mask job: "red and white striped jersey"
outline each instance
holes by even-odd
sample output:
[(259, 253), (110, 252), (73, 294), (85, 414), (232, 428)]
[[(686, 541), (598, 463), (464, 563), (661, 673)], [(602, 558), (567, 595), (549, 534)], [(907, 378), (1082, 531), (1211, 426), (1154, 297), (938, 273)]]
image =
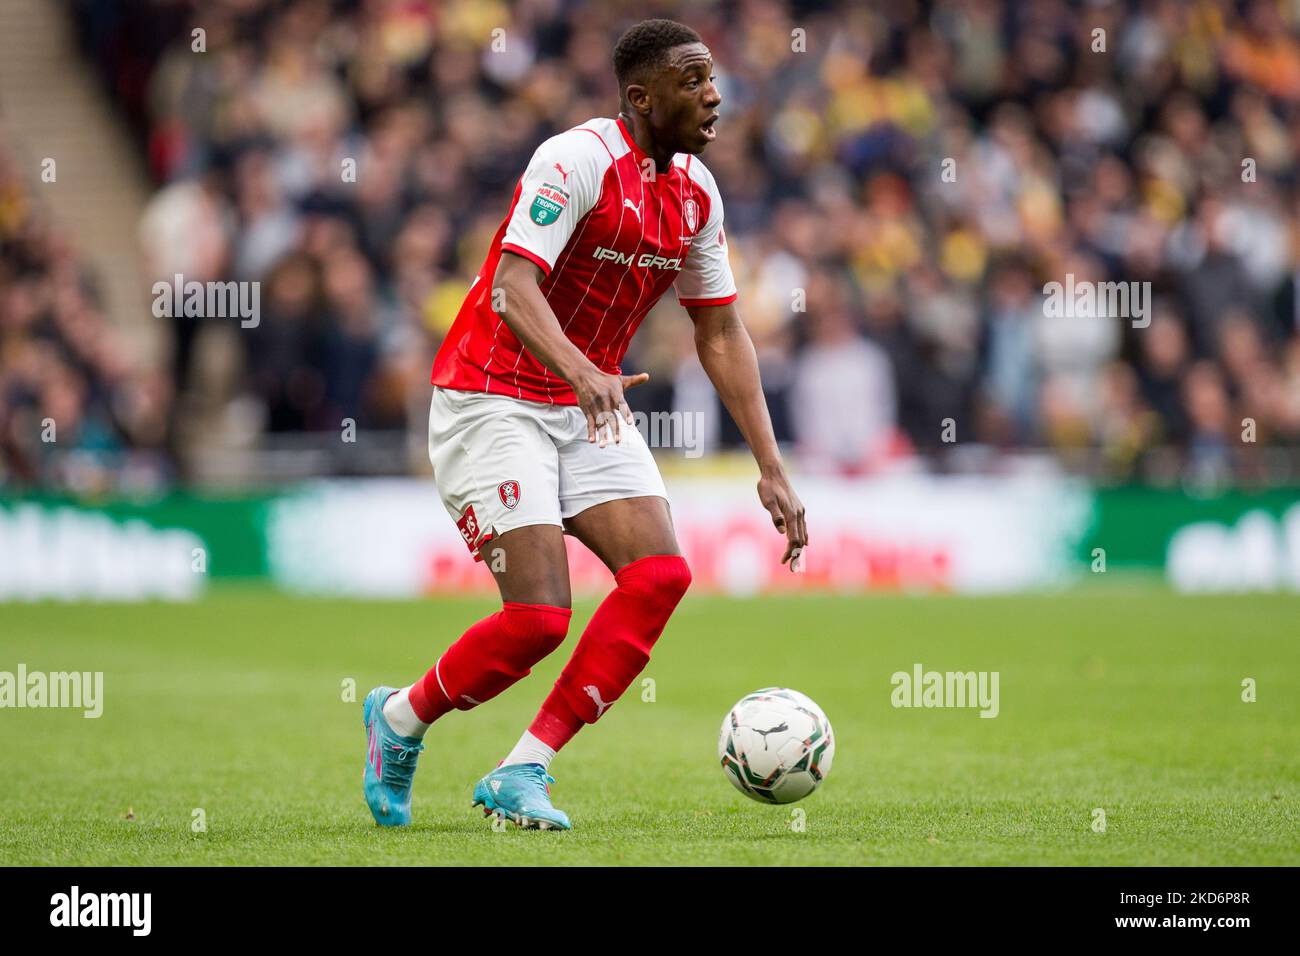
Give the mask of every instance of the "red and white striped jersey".
[(634, 142), (621, 120), (596, 118), (547, 140), (537, 149), (516, 188), (509, 211), (434, 361), (431, 384), (458, 390), (489, 392), (551, 404), (577, 404), (571, 388), (528, 352), (492, 307), (492, 282), (503, 250), (529, 258), (546, 273), (539, 287), (568, 338), (602, 371), (617, 375), (632, 336), (651, 307), (673, 284), (682, 306), (722, 305), (736, 300), (737, 292), (727, 256), (722, 203), (713, 177), (696, 156), (677, 154), (667, 172), (655, 173), (654, 163)]

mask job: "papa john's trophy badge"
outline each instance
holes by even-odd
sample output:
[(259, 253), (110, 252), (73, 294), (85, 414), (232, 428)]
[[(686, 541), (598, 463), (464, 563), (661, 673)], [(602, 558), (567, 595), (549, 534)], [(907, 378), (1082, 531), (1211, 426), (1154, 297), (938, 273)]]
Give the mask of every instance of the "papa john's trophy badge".
[(519, 503), (521, 493), (519, 483), (513, 480), (508, 480), (500, 484), (498, 488), (498, 492), (500, 499), (505, 507), (509, 510), (514, 510)]

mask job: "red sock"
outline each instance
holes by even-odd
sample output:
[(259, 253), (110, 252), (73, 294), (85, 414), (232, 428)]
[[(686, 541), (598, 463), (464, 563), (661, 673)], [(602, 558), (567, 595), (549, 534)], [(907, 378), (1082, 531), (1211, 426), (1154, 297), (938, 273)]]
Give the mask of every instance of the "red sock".
[(679, 556), (654, 555), (628, 564), (615, 574), (617, 585), (595, 612), (566, 667), (528, 730), (557, 752), (585, 724), (595, 722), (615, 700), (619, 698), (648, 662), (651, 649), (692, 579), (685, 559)]
[(411, 686), (408, 697), (412, 710), (423, 723), (431, 724), (453, 708), (451, 701), (442, 691), (437, 682), (435, 665), (426, 675)]
[(556, 648), (564, 640), (572, 612), (569, 608), (506, 602), (501, 610), (471, 626), (442, 656), (432, 669), (412, 686), (409, 697), (412, 709), (421, 721), (430, 724), (453, 708), (467, 710), (496, 696), (530, 672), (530, 668)]
[(583, 725), (583, 721), (571, 709), (557, 685), (550, 692), (528, 730), (535, 736), (553, 750), (558, 751), (573, 738)]

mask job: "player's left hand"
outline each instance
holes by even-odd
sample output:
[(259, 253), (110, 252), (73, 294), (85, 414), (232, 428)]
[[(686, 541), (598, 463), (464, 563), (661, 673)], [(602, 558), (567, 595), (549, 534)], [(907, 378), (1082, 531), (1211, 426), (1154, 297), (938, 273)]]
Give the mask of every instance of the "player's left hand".
[(791, 571), (797, 570), (796, 564), (808, 542), (808, 537), (804, 506), (793, 489), (783, 469), (760, 477), (757, 488), (760, 501), (770, 514), (776, 529), (787, 536), (787, 546), (781, 560), (782, 565), (790, 562)]

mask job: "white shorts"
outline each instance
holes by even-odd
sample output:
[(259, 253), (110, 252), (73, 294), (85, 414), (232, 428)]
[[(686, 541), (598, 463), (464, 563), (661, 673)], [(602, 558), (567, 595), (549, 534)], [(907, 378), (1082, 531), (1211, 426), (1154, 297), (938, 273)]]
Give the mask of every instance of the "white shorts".
[(587, 440), (587, 418), (578, 406), (544, 404), (496, 394), (433, 388), (428, 435), (429, 453), (440, 498), (475, 558), (480, 561), (479, 547), (493, 536), (520, 527), (541, 524), (555, 525), (593, 506), (613, 500), (645, 496), (667, 497), (665, 486), (645, 439), (635, 427), (622, 423), (620, 444), (609, 441), (603, 448)]

